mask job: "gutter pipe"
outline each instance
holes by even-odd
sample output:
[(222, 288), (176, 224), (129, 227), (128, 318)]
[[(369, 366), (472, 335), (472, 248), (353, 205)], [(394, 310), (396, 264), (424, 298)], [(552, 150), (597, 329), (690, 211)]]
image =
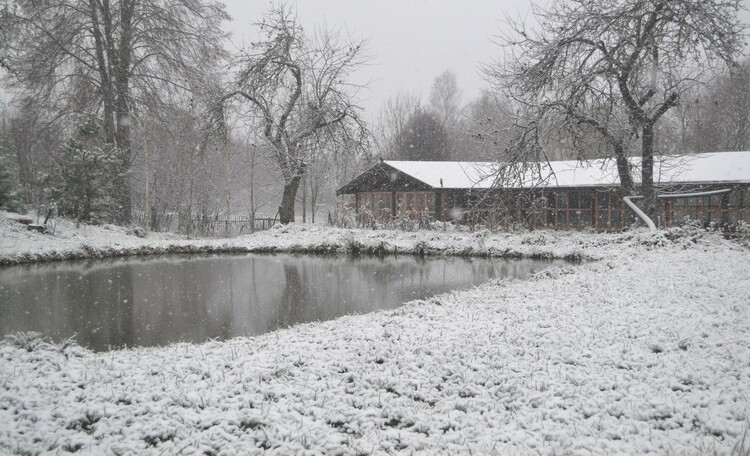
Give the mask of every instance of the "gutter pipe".
[[(642, 198), (642, 196), (633, 195), (635, 196), (629, 196), (623, 197), (623, 201), (638, 215), (640, 219), (646, 223), (652, 233), (656, 231), (656, 226), (649, 216), (647, 215), (630, 200), (633, 198)], [(665, 194), (657, 195), (657, 198), (661, 198), (665, 199), (674, 198), (700, 196), (707, 196), (731, 192), (733, 189), (722, 189), (718, 190), (693, 193), (669, 194)]]
[(623, 200), (639, 217), (642, 220), (646, 223), (652, 233), (656, 231), (656, 227), (654, 223), (648, 215), (647, 215), (631, 201), (631, 198), (640, 198), (640, 196), (624, 196)]

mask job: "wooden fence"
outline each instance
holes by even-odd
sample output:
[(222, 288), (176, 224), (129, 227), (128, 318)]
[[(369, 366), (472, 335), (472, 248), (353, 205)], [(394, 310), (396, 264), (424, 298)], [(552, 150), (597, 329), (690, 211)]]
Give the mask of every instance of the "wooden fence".
[(151, 214), (150, 221), (146, 223), (146, 214), (142, 211), (134, 211), (132, 220), (134, 225), (148, 226), (150, 231), (188, 233), (196, 235), (213, 237), (234, 236), (242, 234), (250, 234), (255, 232), (268, 230), (278, 222), (278, 218), (262, 217), (257, 217), (253, 219), (248, 215), (234, 215), (230, 217), (220, 214), (194, 214), (190, 221), (190, 227), (185, 220), (181, 223), (179, 214), (171, 212), (160, 214)]

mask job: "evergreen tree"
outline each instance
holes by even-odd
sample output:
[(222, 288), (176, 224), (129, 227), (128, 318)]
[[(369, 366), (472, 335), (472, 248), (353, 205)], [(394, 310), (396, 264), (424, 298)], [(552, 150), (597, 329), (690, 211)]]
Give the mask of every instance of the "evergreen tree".
[(56, 171), (51, 178), (51, 186), (48, 190), (50, 198), (58, 203), (58, 209), (62, 215), (80, 221), (98, 223), (116, 221), (119, 211), (113, 194), (114, 190), (113, 179), (119, 168), (116, 155), (108, 148), (95, 147), (101, 129), (96, 122), (86, 122), (79, 129), (76, 135), (68, 140), (61, 153), (61, 157)]
[(450, 141), (448, 133), (445, 127), (438, 117), (433, 113), (419, 108), (408, 120), (395, 139), (394, 154), (399, 160), (412, 160), (443, 161), (450, 160)]

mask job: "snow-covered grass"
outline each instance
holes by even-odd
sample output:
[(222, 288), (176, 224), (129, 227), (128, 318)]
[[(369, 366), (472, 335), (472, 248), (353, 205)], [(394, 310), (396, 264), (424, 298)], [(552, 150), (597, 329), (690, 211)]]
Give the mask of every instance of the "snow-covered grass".
[[(441, 253), (584, 258), (597, 260), (545, 271), (526, 281), (507, 280), (411, 303), (396, 310), (300, 326), (256, 337), (201, 344), (92, 353), (73, 344), (51, 345), (32, 335), (19, 335), (0, 344), (0, 453), (30, 454), (73, 451), (95, 454), (511, 454), (747, 454), (750, 413), (750, 251), (714, 235), (682, 231), (605, 235), (542, 232), (515, 234), (358, 231), (290, 226), (227, 241), (195, 241), (163, 237), (134, 238), (121, 229), (85, 228), (86, 233), (65, 238), (63, 226), (57, 239), (14, 230), (0, 216), (0, 258), (9, 263), (42, 259), (199, 249)], [(16, 241), (6, 242), (9, 231)]]
[(579, 259), (594, 259), (602, 257), (601, 247), (633, 238), (632, 234), (624, 237), (617, 235), (588, 236), (577, 233), (536, 232), (509, 234), (492, 234), (487, 231), (472, 232), (464, 231), (422, 231), (414, 232), (357, 230), (322, 227), (317, 225), (278, 225), (271, 230), (229, 239), (190, 239), (174, 234), (150, 233), (145, 237), (138, 237), (132, 229), (112, 225), (98, 226), (83, 225), (77, 228), (70, 222), (60, 219), (55, 236), (27, 230), (23, 225), (8, 218), (11, 214), (0, 211), (0, 266), (33, 262), (88, 258), (175, 253), (259, 252), (359, 253), (383, 254), (394, 253), (417, 254), (475, 255), (505, 257), (533, 257)]

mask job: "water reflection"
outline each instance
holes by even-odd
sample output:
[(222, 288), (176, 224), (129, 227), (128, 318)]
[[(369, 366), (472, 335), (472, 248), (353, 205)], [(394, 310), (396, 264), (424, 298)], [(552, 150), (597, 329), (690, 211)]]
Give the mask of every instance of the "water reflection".
[(244, 335), (255, 335), (303, 322), (332, 319), (342, 315), (394, 308), (409, 300), (424, 298), (438, 293), (479, 284), (493, 278), (509, 276), (522, 277), (551, 264), (529, 260), (502, 261), (489, 259), (389, 257), (334, 257), (291, 255), (171, 256), (131, 259), (95, 260), (0, 268), (0, 331), (3, 335), (20, 331), (39, 331), (58, 340), (75, 335), (78, 343), (96, 350), (105, 350), (110, 347), (162, 345), (178, 341), (201, 342), (213, 337), (223, 339)]

